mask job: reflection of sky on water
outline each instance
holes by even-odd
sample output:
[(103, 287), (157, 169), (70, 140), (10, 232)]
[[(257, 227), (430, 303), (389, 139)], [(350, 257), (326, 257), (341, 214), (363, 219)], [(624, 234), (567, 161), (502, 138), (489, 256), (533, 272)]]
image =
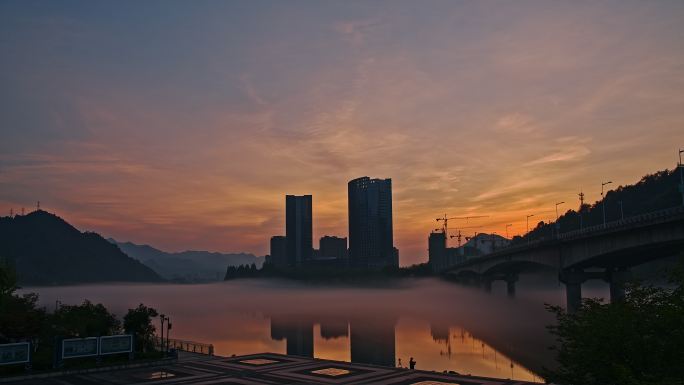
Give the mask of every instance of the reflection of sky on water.
[[(407, 281), (394, 287), (359, 288), (349, 287), (325, 287), (268, 281), (239, 281), (202, 285), (107, 285), (28, 288), (41, 294), (41, 302), (52, 311), (56, 299), (66, 304), (78, 303), (85, 299), (102, 303), (120, 316), (141, 302), (170, 316), (174, 325), (170, 336), (214, 344), (217, 354), (226, 355), (268, 352), (296, 354), (338, 360), (396, 366), (400, 358), (405, 367), (412, 356), (417, 362), (417, 368), (436, 371), (451, 370), (464, 374), (531, 380), (536, 379), (531, 372), (552, 363), (547, 348), (554, 342), (544, 328), (554, 320), (544, 309), (543, 302), (560, 303), (563, 288), (556, 285), (526, 286), (522, 281), (518, 299), (508, 299), (496, 285), (491, 295), (480, 290), (466, 288), (432, 280)], [(600, 289), (586, 291), (601, 296)]]

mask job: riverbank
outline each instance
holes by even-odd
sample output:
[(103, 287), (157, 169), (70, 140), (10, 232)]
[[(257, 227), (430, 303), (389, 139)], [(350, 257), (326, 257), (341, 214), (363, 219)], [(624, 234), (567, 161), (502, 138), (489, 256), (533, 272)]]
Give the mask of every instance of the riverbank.
[(162, 362), (146, 367), (111, 368), (105, 371), (72, 373), (66, 373), (58, 377), (41, 378), (35, 377), (14, 378), (3, 382), (9, 385), (45, 385), (54, 383), (57, 378), (62, 385), (93, 385), (105, 383), (127, 384), (151, 382), (166, 379), (178, 379), (189, 385), (198, 385), (220, 383), (255, 385), (279, 383), (334, 384), (377, 384), (381, 385), (429, 383), (466, 383), (472, 385), (526, 385), (535, 383), (493, 378), (453, 374), (351, 363), (333, 360), (314, 359), (305, 357), (270, 353), (256, 354), (230, 357), (188, 356), (177, 361)]

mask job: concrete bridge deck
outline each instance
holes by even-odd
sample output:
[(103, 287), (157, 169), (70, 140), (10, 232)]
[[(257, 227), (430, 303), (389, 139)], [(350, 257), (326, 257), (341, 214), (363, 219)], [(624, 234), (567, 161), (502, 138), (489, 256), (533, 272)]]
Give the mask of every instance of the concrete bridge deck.
[(324, 384), (328, 385), (359, 384), (398, 385), (447, 385), (451, 384), (470, 385), (528, 385), (533, 383), (471, 376), (443, 374), (425, 371), (367, 365), (269, 353), (262, 353), (246, 356), (230, 357), (187, 355), (175, 362), (153, 367), (137, 368), (43, 378), (29, 378), (4, 383), (16, 385), (45, 385), (49, 384), (72, 385), (172, 384), (177, 385), (261, 385), (284, 384)]
[(471, 259), (447, 268), (441, 272), (454, 278), (479, 282), (488, 288), (493, 280), (503, 280), (507, 282), (508, 291), (510, 295), (514, 294), (518, 274), (531, 269), (542, 267), (557, 270), (560, 279), (566, 286), (568, 309), (572, 311), (578, 308), (581, 298), (581, 284), (588, 279), (603, 279), (611, 285), (611, 300), (621, 300), (624, 296), (624, 284), (630, 277), (629, 268), (662, 258), (678, 255), (684, 252), (684, 207), (679, 207), (632, 217), (598, 226), (562, 233), (548, 239), (531, 240), (525, 243), (501, 249), (482, 257)]

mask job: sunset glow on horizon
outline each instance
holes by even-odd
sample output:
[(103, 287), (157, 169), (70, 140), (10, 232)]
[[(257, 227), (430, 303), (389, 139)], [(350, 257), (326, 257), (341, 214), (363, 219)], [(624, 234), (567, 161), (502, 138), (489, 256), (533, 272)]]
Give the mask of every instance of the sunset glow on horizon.
[(524, 234), (527, 214), (535, 214), (534, 222), (555, 220), (555, 202), (562, 212), (579, 207), (577, 194), (584, 191), (588, 204), (600, 199), (601, 182), (612, 180), (611, 188), (636, 182), (645, 174), (676, 167), (678, 149), (684, 145), (684, 2), (651, 1), (568, 2), (428, 1), (318, 2), (314, 1), (156, 2), (78, 2), (2, 1), (0, 7), (0, 207), (2, 215), (32, 209), (36, 201), (80, 229), (169, 251), (198, 250), (267, 254), (270, 236), (285, 234), (285, 194), (313, 194), (314, 248), (322, 235), (348, 236), (347, 181), (363, 176), (392, 179), (394, 239), (402, 266), (427, 261), (427, 238), (441, 216), (483, 215), (488, 217), (450, 223), (450, 228), (506, 235)]

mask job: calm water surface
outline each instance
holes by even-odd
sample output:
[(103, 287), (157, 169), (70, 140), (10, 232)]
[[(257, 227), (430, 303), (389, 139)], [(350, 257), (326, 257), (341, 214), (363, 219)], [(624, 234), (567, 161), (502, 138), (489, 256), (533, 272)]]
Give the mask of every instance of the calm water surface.
[(544, 310), (543, 302), (561, 303), (564, 294), (556, 285), (546, 289), (519, 290), (518, 298), (510, 299), (505, 296), (503, 287), (495, 287), (492, 294), (435, 280), (407, 280), (395, 286), (375, 288), (328, 287), (287, 282), (238, 280), (227, 282), (199, 285), (142, 285), (120, 284), (81, 286), (25, 288), (40, 294), (42, 304), (52, 311), (57, 299), (65, 304), (77, 304), (86, 299), (102, 303), (119, 316), (141, 302), (170, 316), (173, 324), (170, 337), (214, 344), (217, 355), (223, 355), (274, 352), (381, 365), (406, 365), (412, 356), (417, 362), (417, 368), (437, 371), (452, 370), (458, 373), (533, 381), (542, 381), (537, 374), (542, 367), (554, 364), (548, 348), (554, 342), (544, 327), (554, 322), (552, 316)]

